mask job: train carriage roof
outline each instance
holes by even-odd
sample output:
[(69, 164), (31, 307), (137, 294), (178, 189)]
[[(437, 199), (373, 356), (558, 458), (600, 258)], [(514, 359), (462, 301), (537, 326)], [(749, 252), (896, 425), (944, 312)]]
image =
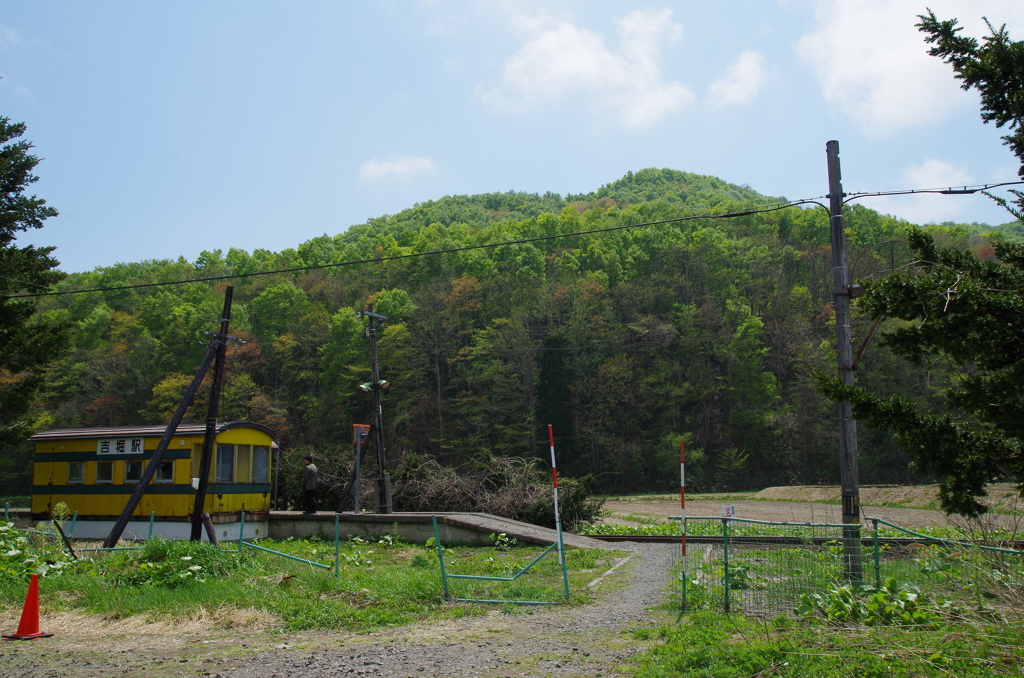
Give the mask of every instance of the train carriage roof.
[[(167, 425), (153, 425), (150, 426), (92, 427), (53, 429), (37, 433), (28, 439), (32, 441), (121, 437), (139, 437), (162, 436), (167, 429)], [(232, 421), (219, 424), (216, 430), (217, 434), (236, 428), (249, 428), (264, 432), (270, 436), (273, 441), (277, 439), (276, 433), (265, 425), (253, 422), (241, 421)], [(206, 425), (202, 423), (180, 423), (176, 429), (174, 435), (201, 435), (205, 433)]]

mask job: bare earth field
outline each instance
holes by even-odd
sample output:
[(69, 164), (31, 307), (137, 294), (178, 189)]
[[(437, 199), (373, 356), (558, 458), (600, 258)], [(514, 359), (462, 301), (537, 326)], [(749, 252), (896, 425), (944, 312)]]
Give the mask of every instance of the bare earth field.
[[(721, 517), (723, 506), (734, 506), (738, 518), (776, 522), (841, 523), (840, 490), (834, 486), (800, 486), (796, 487), (773, 487), (754, 493), (715, 495), (696, 495), (686, 499), (687, 516), (708, 516)], [(937, 510), (936, 486), (866, 486), (861, 488), (862, 516), (866, 524), (868, 518), (876, 517), (909, 529), (936, 526), (963, 525), (963, 520)], [(606, 514), (603, 522), (629, 525), (655, 521), (668, 523), (669, 517), (680, 515), (680, 500), (678, 496), (663, 495), (608, 500), (604, 506)], [(1015, 488), (1011, 485), (990, 486), (987, 501), (996, 512), (981, 518), (985, 525), (1000, 526), (1024, 533), (1024, 520), (1021, 515), (1024, 502), (1019, 504)]]

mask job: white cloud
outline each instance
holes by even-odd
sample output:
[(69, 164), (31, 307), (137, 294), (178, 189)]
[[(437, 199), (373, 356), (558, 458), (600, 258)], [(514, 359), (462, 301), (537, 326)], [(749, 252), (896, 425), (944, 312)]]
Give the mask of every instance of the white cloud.
[[(981, 200), (989, 200), (983, 196), (947, 195), (931, 193), (897, 196), (885, 196), (862, 199), (860, 203), (877, 211), (894, 215), (916, 224), (935, 223), (958, 220)], [(938, 189), (970, 186), (975, 179), (967, 170), (937, 159), (929, 159), (920, 164), (909, 167), (903, 172), (907, 189)]]
[(26, 38), (20, 32), (15, 29), (9, 28), (5, 26), (0, 26), (0, 50), (9, 51), (13, 51), (24, 46), (27, 42)]
[(917, 4), (887, 0), (862, 0), (852, 3), (841, 0), (820, 0), (816, 13), (817, 31), (799, 38), (796, 49), (818, 77), (823, 97), (838, 110), (851, 118), (864, 133), (876, 138), (888, 136), (904, 128), (938, 119), (964, 98), (947, 66), (938, 59), (928, 55), (921, 35), (915, 27), (916, 17), (922, 10)]
[(660, 70), (661, 46), (664, 41), (678, 41), (683, 27), (672, 19), (671, 9), (633, 11), (615, 22), (620, 43), (618, 49), (609, 49), (602, 35), (564, 20), (535, 33), (504, 65), (501, 81), (497, 86), (480, 86), (477, 91), (482, 101), (499, 110), (528, 111), (566, 101), (580, 101), (593, 110), (609, 110), (618, 122), (630, 128), (649, 127), (660, 120), (685, 108), (695, 99), (692, 91), (681, 83), (664, 81)]
[(959, 18), (965, 34), (980, 37), (988, 33), (981, 16), (988, 16), (997, 24), (1024, 20), (1024, 4), (1017, 0), (932, 0), (925, 4), (913, 0), (818, 0), (815, 15), (816, 29), (797, 40), (797, 51), (819, 80), (822, 96), (839, 111), (849, 117), (865, 133), (876, 138), (889, 137), (900, 130), (942, 119), (951, 109), (960, 106), (976, 107), (977, 103), (960, 89), (950, 67), (939, 59), (927, 54), (928, 46), (916, 26), (928, 6), (941, 20)]
[(420, 176), (433, 173), (437, 170), (437, 165), (432, 159), (421, 156), (403, 156), (385, 160), (377, 159), (372, 159), (364, 163), (360, 168), (359, 179), (365, 182), (395, 181), (402, 182), (410, 181)]
[(765, 81), (767, 74), (764, 68), (765, 58), (761, 53), (747, 50), (741, 53), (729, 67), (725, 75), (712, 83), (709, 88), (708, 99), (712, 108), (719, 108), (731, 106), (741, 106), (749, 104), (757, 97)]

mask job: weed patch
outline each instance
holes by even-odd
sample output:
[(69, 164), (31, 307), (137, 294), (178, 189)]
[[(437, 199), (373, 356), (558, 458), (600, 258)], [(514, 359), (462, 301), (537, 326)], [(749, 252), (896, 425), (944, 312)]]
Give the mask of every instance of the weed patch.
[(911, 634), (900, 627), (831, 626), (820, 622), (780, 617), (773, 620), (756, 620), (710, 612), (699, 612), (689, 616), (680, 624), (642, 631), (639, 639), (657, 638), (662, 643), (635, 659), (636, 678), (664, 678), (679, 676), (690, 678), (745, 678), (751, 676), (806, 677), (857, 676), (861, 678), (902, 678), (940, 676), (980, 677), (1020, 674), (1024, 659), (1019, 630), (1008, 624), (981, 627), (958, 625), (940, 625)]
[[(429, 619), (451, 619), (479, 613), (480, 605), (453, 605), (444, 601), (435, 548), (406, 543), (393, 534), (347, 540), (338, 545), (338, 577), (334, 577), (335, 544), (319, 538), (259, 541), (260, 546), (307, 561), (330, 566), (328, 570), (253, 549), (220, 548), (209, 544), (152, 539), (137, 550), (95, 553), (74, 562), (52, 539), (19, 531), (13, 525), (0, 523), (0, 603), (13, 610), (22, 606), (29, 574), (40, 574), (40, 597), (55, 611), (83, 611), (112, 621), (137, 617), (149, 622), (207, 618), (220, 627), (232, 625), (238, 610), (268, 626), (295, 631), (307, 629), (345, 629), (362, 632)], [(505, 535), (495, 534), (492, 546), (446, 548), (455, 566), (465, 572), (504, 574), (539, 555), (543, 548), (519, 545)], [(573, 587), (583, 589), (597, 560), (597, 553), (569, 548), (566, 559)], [(544, 576), (532, 576), (517, 583), (521, 596), (543, 595), (550, 587)], [(557, 558), (553, 558), (552, 580), (561, 582)], [(586, 602), (587, 592), (574, 595), (573, 602)]]

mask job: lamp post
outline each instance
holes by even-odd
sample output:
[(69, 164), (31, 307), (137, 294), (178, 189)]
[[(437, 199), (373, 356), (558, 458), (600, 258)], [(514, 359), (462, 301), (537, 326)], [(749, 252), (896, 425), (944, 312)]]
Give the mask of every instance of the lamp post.
[(392, 514), (390, 478), (386, 465), (382, 419), (381, 391), (387, 388), (390, 383), (380, 378), (377, 352), (376, 321), (387, 321), (386, 317), (373, 312), (373, 304), (368, 311), (363, 311), (358, 314), (369, 318), (368, 334), (370, 339), (371, 357), (371, 382), (359, 386), (363, 390), (369, 390), (373, 395), (374, 435), (374, 441), (376, 445), (378, 473), (376, 495), (378, 512), (384, 514)]

